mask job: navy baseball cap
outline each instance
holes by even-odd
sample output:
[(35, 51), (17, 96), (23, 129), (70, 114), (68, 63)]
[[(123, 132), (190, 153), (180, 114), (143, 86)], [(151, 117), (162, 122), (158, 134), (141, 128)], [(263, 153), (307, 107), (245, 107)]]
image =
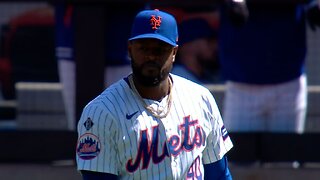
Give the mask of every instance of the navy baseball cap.
[(144, 10), (138, 13), (135, 18), (133, 24), (129, 41), (137, 39), (149, 38), (153, 38), (158, 39), (167, 43), (173, 46), (177, 46), (178, 36), (178, 32), (177, 23), (175, 19), (172, 15), (162, 11), (156, 9), (154, 10)]

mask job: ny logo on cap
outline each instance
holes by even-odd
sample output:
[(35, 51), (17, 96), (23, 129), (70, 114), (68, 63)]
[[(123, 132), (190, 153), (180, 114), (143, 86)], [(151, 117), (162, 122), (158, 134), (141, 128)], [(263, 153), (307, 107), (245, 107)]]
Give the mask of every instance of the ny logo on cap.
[(156, 17), (155, 15), (151, 15), (151, 19), (150, 20), (152, 27), (152, 29), (158, 29), (159, 26), (160, 28), (161, 22), (161, 17), (159, 16)]

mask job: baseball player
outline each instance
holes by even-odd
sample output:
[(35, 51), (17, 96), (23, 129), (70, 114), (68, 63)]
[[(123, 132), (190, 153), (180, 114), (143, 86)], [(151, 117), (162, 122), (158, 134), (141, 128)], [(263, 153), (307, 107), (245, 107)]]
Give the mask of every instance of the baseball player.
[[(280, 5), (278, 0), (270, 0), (264, 5), (247, 0), (250, 17), (241, 28), (235, 27), (228, 17), (228, 10), (223, 8), (220, 14), (219, 47), (219, 57), (222, 76), (226, 80), (223, 115), (225, 124), (230, 132), (262, 132), (295, 133), (301, 134), (305, 131), (308, 100), (308, 86), (306, 68), (307, 38), (306, 33), (307, 27), (307, 21), (311, 28), (317, 28), (320, 24), (320, 8), (318, 8), (315, 0), (305, 1), (288, 1)], [(237, 0), (233, 0), (235, 4)]]
[(158, 10), (143, 10), (137, 14), (132, 29), (131, 36), (128, 43), (128, 51), (131, 58), (132, 73), (109, 87), (93, 100), (87, 104), (84, 109), (77, 128), (78, 132), (78, 140), (76, 150), (77, 169), (81, 171), (83, 179), (95, 180), (100, 179), (200, 179), (232, 179), (227, 163), (226, 154), (233, 146), (222, 120), (216, 103), (210, 92), (202, 86), (170, 73), (174, 59), (178, 49), (177, 40), (178, 35), (176, 21), (172, 15)]

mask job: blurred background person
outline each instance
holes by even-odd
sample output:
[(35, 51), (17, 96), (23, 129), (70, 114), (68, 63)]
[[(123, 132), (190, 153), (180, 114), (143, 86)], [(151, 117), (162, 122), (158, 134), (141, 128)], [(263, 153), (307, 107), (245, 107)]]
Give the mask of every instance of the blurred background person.
[[(143, 3), (139, 3), (135, 2), (129, 4), (131, 8), (124, 11), (115, 12), (114, 9), (121, 9), (124, 5), (121, 3), (112, 3), (112, 6), (107, 6), (105, 11), (106, 15), (105, 14), (106, 20), (106, 24), (105, 43), (106, 41), (105, 49), (106, 55), (105, 53), (106, 58), (105, 65), (105, 71), (104, 75), (105, 87), (107, 87), (117, 81), (131, 73), (131, 68), (130, 61), (127, 50), (127, 40), (129, 37), (132, 24), (131, 20), (133, 19), (136, 14), (140, 10), (147, 8), (147, 6)], [(119, 28), (113, 28), (114, 26)]]
[[(74, 5), (70, 4), (61, 4), (57, 3), (55, 7), (56, 35), (56, 55), (59, 67), (59, 75), (63, 90), (62, 88), (63, 99), (65, 104), (68, 123), (68, 128), (73, 131), (75, 128), (77, 117), (80, 113), (77, 109), (77, 91), (76, 87), (79, 86), (79, 82), (77, 85), (77, 77), (81, 73), (77, 71), (76, 64), (80, 64), (78, 63), (74, 53), (75, 37), (76, 26), (75, 28), (75, 16), (76, 12)], [(114, 82), (120, 79), (131, 72), (131, 68), (127, 50), (127, 39), (129, 38), (131, 23), (123, 23), (123, 22), (134, 18), (135, 14), (140, 10), (145, 8), (144, 3), (133, 2), (127, 5), (131, 7), (130, 10), (114, 11), (114, 9), (121, 9), (123, 4), (117, 2), (113, 2), (104, 7), (103, 14), (105, 22), (102, 21), (105, 32), (103, 37), (104, 41), (103, 47), (104, 51), (104, 62), (103, 87), (107, 87)], [(88, 59), (88, 61), (94, 61), (97, 59)], [(90, 46), (96, 46), (96, 44), (90, 44)], [(112, 28), (116, 26), (117, 28)]]
[(55, 43), (56, 56), (58, 67), (59, 78), (62, 85), (62, 94), (67, 118), (68, 130), (75, 130), (76, 110), (75, 105), (76, 107), (76, 62), (74, 52), (74, 33), (75, 29), (74, 20), (74, 6), (70, 4), (66, 5), (59, 4), (54, 6), (55, 14)]
[(226, 90), (223, 113), (225, 124), (231, 132), (257, 131), (272, 132), (287, 132), (302, 133), (304, 130), (307, 106), (307, 82), (305, 70), (305, 59), (307, 50), (306, 43), (306, 23), (309, 19), (309, 24), (314, 27), (319, 25), (319, 8), (314, 0), (311, 4), (298, 3), (297, 1), (278, 2), (274, 0), (266, 2), (251, 1), (246, 3), (243, 1), (234, 1), (230, 0), (227, 6), (222, 7), (221, 14), (219, 34), (219, 57), (223, 76), (226, 81)]
[(217, 49), (218, 51), (217, 42), (217, 30), (209, 24), (209, 23), (206, 19), (199, 17), (183, 20), (179, 25), (179, 51), (176, 58), (176, 61), (172, 70), (172, 73), (186, 78), (197, 83), (202, 84), (211, 83), (215, 83), (219, 81), (219, 67)]

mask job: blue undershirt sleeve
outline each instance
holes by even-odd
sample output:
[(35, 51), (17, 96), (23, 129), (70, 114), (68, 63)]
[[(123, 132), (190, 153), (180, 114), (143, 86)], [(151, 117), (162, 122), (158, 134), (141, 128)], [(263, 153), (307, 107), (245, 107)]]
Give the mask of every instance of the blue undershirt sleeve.
[(216, 162), (209, 164), (205, 164), (204, 167), (204, 179), (207, 180), (232, 180), (232, 177), (228, 167), (227, 157), (225, 155), (222, 159)]
[(118, 179), (116, 175), (107, 173), (103, 173), (90, 171), (81, 171), (82, 179), (85, 180), (116, 180)]

